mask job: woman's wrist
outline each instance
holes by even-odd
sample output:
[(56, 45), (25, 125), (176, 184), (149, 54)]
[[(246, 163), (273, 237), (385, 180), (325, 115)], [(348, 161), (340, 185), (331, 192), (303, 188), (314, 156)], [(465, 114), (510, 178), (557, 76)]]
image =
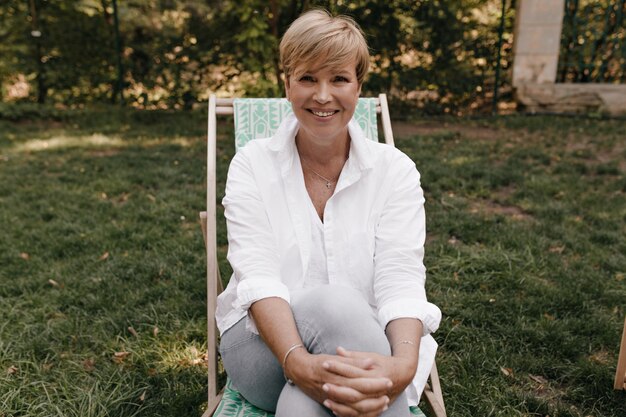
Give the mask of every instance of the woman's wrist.
[(394, 368), (397, 383), (402, 390), (411, 383), (417, 370), (419, 355), (419, 347), (414, 343), (406, 343), (403, 341), (395, 343), (392, 347), (392, 359), (394, 363)]
[(286, 357), (283, 364), (283, 370), (285, 378), (287, 382), (292, 384), (296, 384), (300, 377), (300, 373), (296, 371), (304, 368), (300, 364), (302, 359), (308, 356), (309, 352), (304, 348), (296, 348), (291, 351)]
[(417, 361), (407, 357), (399, 356), (394, 356), (396, 374), (400, 385), (404, 385), (403, 388), (404, 388), (411, 383), (414, 377), (417, 370)]

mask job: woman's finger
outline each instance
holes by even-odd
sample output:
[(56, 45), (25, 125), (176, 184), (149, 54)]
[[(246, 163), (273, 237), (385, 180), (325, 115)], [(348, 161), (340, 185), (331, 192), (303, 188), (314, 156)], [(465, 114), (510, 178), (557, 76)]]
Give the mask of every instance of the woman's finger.
[(329, 383), (323, 384), (323, 389), (326, 393), (329, 399), (341, 403), (355, 403), (363, 400), (369, 397), (367, 395), (351, 387), (337, 385)]
[(367, 370), (344, 361), (334, 360), (326, 360), (323, 365), (324, 369), (335, 374), (348, 378), (368, 377)]
[(354, 417), (358, 416), (358, 412), (350, 407), (346, 405), (333, 401), (329, 399), (325, 399), (323, 403), (324, 406), (332, 411), (336, 415), (340, 417)]
[(323, 402), (323, 405), (331, 410), (335, 415), (342, 417), (375, 417), (379, 415), (387, 409), (389, 400), (385, 397), (376, 400), (372, 399), (365, 400), (362, 402), (355, 404), (344, 404), (328, 399)]
[(377, 378), (360, 378), (344, 379), (341, 384), (341, 386), (348, 387), (362, 393), (367, 397), (379, 397), (388, 394), (390, 389), (392, 386), (392, 382), (387, 378), (375, 377)]
[(373, 358), (365, 352), (350, 351), (340, 346), (337, 349), (337, 355), (342, 358), (350, 360), (345, 362), (363, 369), (369, 369), (373, 366), (375, 362)]
[(360, 416), (364, 414), (371, 413), (381, 413), (387, 409), (390, 401), (388, 396), (382, 396), (384, 397), (372, 398), (368, 398), (360, 401), (356, 403), (347, 404), (350, 408), (354, 409), (358, 412)]
[[(354, 390), (361, 394), (364, 398), (379, 397), (388, 394), (392, 386), (391, 382), (388, 378), (380, 377), (356, 378), (332, 377), (332, 376), (324, 381), (330, 385), (348, 389), (345, 391), (339, 391), (338, 395), (346, 394), (347, 395), (351, 395), (349, 390)], [(359, 400), (356, 396), (352, 399)]]
[(334, 360), (357, 367), (363, 369), (370, 369), (374, 365), (375, 361), (370, 357), (363, 354), (355, 355), (350, 351), (346, 351), (345, 349), (338, 348), (338, 352), (346, 352), (346, 355), (339, 354), (331, 356), (331, 360)]

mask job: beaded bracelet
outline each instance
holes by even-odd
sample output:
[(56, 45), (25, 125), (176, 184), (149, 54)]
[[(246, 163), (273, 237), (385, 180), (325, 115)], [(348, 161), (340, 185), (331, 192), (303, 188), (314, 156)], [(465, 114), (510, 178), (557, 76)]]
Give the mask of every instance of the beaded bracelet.
[(296, 349), (305, 347), (301, 344), (293, 344), (287, 351), (284, 356), (282, 363), (282, 365), (284, 377), (287, 383), (291, 385), (294, 385), (293, 381), (289, 378), (287, 377), (285, 367), (288, 356)]

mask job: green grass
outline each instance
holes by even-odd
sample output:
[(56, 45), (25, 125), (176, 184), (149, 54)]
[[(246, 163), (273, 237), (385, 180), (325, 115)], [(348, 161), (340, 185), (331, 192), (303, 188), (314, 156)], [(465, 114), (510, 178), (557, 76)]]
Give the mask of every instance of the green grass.
[[(205, 115), (201, 113), (123, 112), (104, 109), (76, 113), (59, 122), (0, 122), (0, 416), (200, 416), (206, 401), (204, 248), (196, 214), (205, 207)], [(428, 288), (430, 299), (441, 307), (445, 315), (436, 338), (439, 343), (438, 363), (449, 416), (626, 416), (626, 393), (612, 391), (620, 335), (626, 310), (626, 157), (624, 121), (574, 119), (551, 117), (512, 117), (459, 121), (448, 119), (417, 123), (416, 136), (397, 140), (397, 145), (417, 161), (426, 193), (429, 239), (427, 244)], [(228, 161), (233, 152), (227, 127), (218, 148), (220, 197)], [(229, 273), (224, 259), (226, 240), (223, 228), (218, 235), (222, 272)]]

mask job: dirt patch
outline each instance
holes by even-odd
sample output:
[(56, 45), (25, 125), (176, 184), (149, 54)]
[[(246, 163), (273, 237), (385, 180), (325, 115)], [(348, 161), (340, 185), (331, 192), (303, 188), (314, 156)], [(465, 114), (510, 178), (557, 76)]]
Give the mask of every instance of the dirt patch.
[(36, 127), (39, 129), (62, 129), (67, 127), (65, 123), (55, 120), (43, 120), (24, 119), (13, 122), (17, 125), (20, 126)]
[(589, 358), (590, 361), (601, 365), (607, 365), (611, 363), (611, 355), (605, 350), (599, 350), (590, 355)]
[(395, 137), (402, 138), (417, 136), (424, 136), (444, 134), (448, 133), (457, 134), (462, 137), (471, 139), (494, 140), (502, 138), (503, 133), (498, 129), (488, 127), (466, 126), (444, 123), (413, 123), (401, 121), (393, 121), (392, 125)]
[(520, 207), (512, 205), (506, 205), (490, 200), (480, 200), (470, 203), (470, 213), (477, 213), (485, 215), (501, 215), (512, 218), (513, 220), (526, 221), (531, 220), (532, 216), (527, 213)]
[(600, 151), (596, 153), (596, 157), (599, 162), (603, 164), (611, 163), (616, 161), (620, 171), (624, 173), (626, 170), (626, 160), (623, 156), (626, 152), (626, 145), (622, 144), (618, 144), (610, 150), (606, 151)]
[(106, 149), (102, 150), (96, 150), (89, 152), (89, 156), (98, 158), (105, 157), (109, 157), (117, 155), (120, 151), (117, 149)]

